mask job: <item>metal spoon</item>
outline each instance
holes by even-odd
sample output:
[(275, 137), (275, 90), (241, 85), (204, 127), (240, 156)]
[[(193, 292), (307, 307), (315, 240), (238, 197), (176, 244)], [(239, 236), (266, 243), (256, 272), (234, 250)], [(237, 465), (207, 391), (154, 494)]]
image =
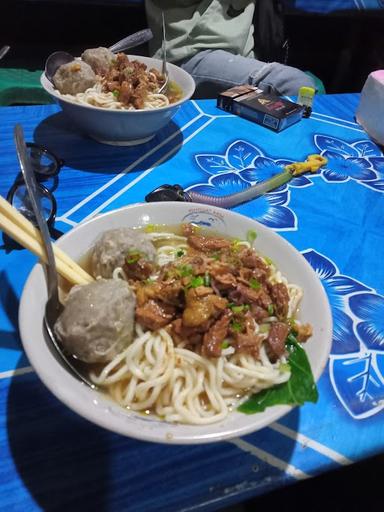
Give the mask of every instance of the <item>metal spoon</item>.
[(63, 352), (55, 336), (53, 327), (63, 308), (59, 301), (58, 290), (58, 277), (53, 250), (48, 227), (44, 215), (42, 214), (37, 182), (31, 165), (26, 146), (23, 133), (23, 129), (20, 125), (16, 125), (14, 129), (14, 136), (17, 153), (22, 173), (29, 196), (30, 201), (39, 227), (47, 258), (47, 263), (45, 264), (47, 281), (48, 298), (45, 309), (44, 321), (44, 325), (47, 336), (45, 337), (48, 342), (54, 356), (59, 363), (76, 378), (93, 389), (97, 389), (97, 387), (78, 371), (68, 358)]
[[(109, 47), (108, 48), (111, 52), (116, 53), (141, 45), (152, 39), (153, 35), (152, 31), (149, 29), (144, 29), (128, 36)], [(69, 53), (64, 51), (56, 51), (48, 56), (45, 65), (45, 75), (52, 84), (53, 82), (53, 77), (57, 70), (62, 65), (73, 61), (75, 57)]]
[(169, 75), (167, 67), (166, 43), (165, 21), (164, 12), (162, 12), (162, 74), (165, 78), (165, 82), (164, 83), (159, 90), (158, 93), (159, 94), (163, 93), (166, 89), (168, 85), (169, 79)]

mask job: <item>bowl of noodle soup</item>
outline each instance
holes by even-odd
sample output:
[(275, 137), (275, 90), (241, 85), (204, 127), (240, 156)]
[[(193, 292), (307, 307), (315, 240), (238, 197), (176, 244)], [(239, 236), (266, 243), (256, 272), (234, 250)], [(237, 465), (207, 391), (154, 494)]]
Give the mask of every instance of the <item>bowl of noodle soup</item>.
[[(100, 390), (92, 390), (74, 378), (59, 364), (45, 342), (42, 326), (47, 294), (43, 269), (39, 263), (33, 269), (24, 287), (19, 310), (19, 323), (22, 342), (28, 358), (41, 380), (54, 395), (71, 409), (92, 422), (116, 433), (147, 441), (176, 444), (193, 444), (213, 442), (244, 435), (265, 427), (290, 411), (292, 406), (276, 405), (256, 414), (243, 414), (237, 410), (237, 405), (252, 387), (259, 389), (286, 381), (284, 357), (271, 361), (265, 350), (261, 350), (257, 361), (250, 354), (237, 354), (224, 344), (218, 358), (214, 352), (193, 351), (192, 337), (180, 343), (167, 328), (149, 328), (139, 319), (138, 308), (132, 343), (117, 353), (109, 362), (90, 367), (89, 374)], [(151, 203), (133, 205), (98, 216), (78, 226), (62, 237), (57, 244), (76, 260), (82, 262), (89, 251), (106, 231), (134, 228), (149, 234), (156, 246), (156, 264), (171, 271), (175, 257), (188, 257), (186, 237), (176, 230), (181, 226), (204, 226), (204, 232), (236, 243), (241, 255), (250, 251), (246, 235), (251, 231), (258, 235), (253, 243), (255, 250), (265, 262), (272, 262), (271, 281), (277, 286), (286, 286), (290, 296), (289, 305), (298, 310), (297, 322), (311, 325), (311, 335), (303, 346), (309, 360), (315, 381), (319, 378), (327, 362), (332, 338), (332, 320), (328, 300), (319, 279), (303, 256), (290, 244), (271, 230), (251, 219), (227, 210), (190, 203)], [(182, 276), (187, 296), (214, 284), (200, 281), (194, 289), (193, 280), (197, 278), (187, 274)], [(113, 279), (128, 279), (121, 267), (114, 268)], [(153, 286), (153, 275), (146, 283)], [(200, 293), (199, 302), (204, 301), (204, 293)], [(239, 306), (232, 306), (232, 312), (239, 310)], [(183, 264), (177, 268), (185, 269), (188, 265)], [(135, 259), (130, 252), (129, 262)], [(139, 292), (135, 289), (139, 305)]]
[[(192, 76), (181, 68), (168, 62), (169, 81), (171, 93), (175, 88), (179, 94), (170, 96), (170, 101), (166, 94), (150, 94), (145, 103), (141, 108), (128, 107), (119, 102), (114, 90), (107, 93), (103, 92), (99, 83), (80, 94), (62, 94), (47, 78), (43, 72), (40, 80), (42, 86), (53, 98), (59, 105), (64, 113), (71, 119), (79, 131), (101, 143), (124, 146), (142, 144), (154, 137), (156, 133), (167, 125), (183, 103), (192, 97), (195, 89), (195, 84)], [(162, 63), (160, 60), (143, 56), (124, 56), (134, 62), (139, 63), (146, 66), (148, 74), (152, 68), (160, 72)]]

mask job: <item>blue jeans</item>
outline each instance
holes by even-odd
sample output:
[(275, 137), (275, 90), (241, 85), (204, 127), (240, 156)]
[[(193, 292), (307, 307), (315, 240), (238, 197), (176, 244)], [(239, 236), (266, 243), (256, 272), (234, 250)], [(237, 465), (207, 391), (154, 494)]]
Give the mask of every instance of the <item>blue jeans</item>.
[(196, 83), (196, 97), (215, 98), (219, 92), (234, 86), (244, 84), (250, 84), (281, 95), (297, 95), (300, 87), (305, 86), (315, 87), (312, 78), (299, 69), (274, 62), (270, 63), (261, 62), (253, 58), (248, 58), (222, 50), (205, 50), (184, 61), (176, 63), (192, 75)]

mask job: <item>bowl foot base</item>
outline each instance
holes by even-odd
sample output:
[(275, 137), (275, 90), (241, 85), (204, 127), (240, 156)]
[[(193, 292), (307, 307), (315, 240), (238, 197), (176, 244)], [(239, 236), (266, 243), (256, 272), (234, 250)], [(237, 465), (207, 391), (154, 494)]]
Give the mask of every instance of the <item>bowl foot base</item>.
[(93, 139), (102, 144), (112, 145), (117, 146), (133, 146), (142, 144), (147, 142), (152, 139), (155, 135), (155, 134), (150, 135), (150, 136), (137, 139), (117, 141), (111, 140), (112, 141), (107, 140), (103, 140), (97, 137), (91, 136)]

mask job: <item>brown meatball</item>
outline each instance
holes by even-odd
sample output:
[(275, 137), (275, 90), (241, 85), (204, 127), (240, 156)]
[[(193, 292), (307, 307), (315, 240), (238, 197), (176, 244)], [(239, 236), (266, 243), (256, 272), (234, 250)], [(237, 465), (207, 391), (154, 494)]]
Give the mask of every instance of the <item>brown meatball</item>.
[(134, 315), (136, 303), (135, 295), (124, 280), (109, 280), (101, 279), (86, 285), (73, 287), (68, 295), (64, 310), (59, 317), (54, 326), (55, 333), (67, 352), (82, 361), (90, 363), (105, 362), (112, 360), (116, 355), (129, 345), (133, 338), (134, 332)]
[(70, 94), (74, 95), (83, 92), (94, 85), (96, 82), (96, 76), (91, 67), (87, 64), (79, 60), (75, 60), (60, 66), (53, 77), (53, 81), (56, 88), (61, 94)]
[(96, 241), (92, 249), (91, 256), (91, 263), (92, 273), (94, 277), (100, 276), (106, 278), (112, 277), (114, 269), (118, 267), (123, 267), (126, 261), (126, 257), (133, 253), (139, 253), (140, 257), (154, 263), (156, 257), (156, 250), (148, 234), (129, 228), (116, 228), (104, 232)]
[(116, 56), (110, 51), (106, 48), (102, 47), (97, 47), (99, 48), (88, 49), (83, 52), (81, 57), (83, 61), (90, 65), (94, 72), (99, 75), (105, 75), (109, 70), (112, 61), (116, 59)]

